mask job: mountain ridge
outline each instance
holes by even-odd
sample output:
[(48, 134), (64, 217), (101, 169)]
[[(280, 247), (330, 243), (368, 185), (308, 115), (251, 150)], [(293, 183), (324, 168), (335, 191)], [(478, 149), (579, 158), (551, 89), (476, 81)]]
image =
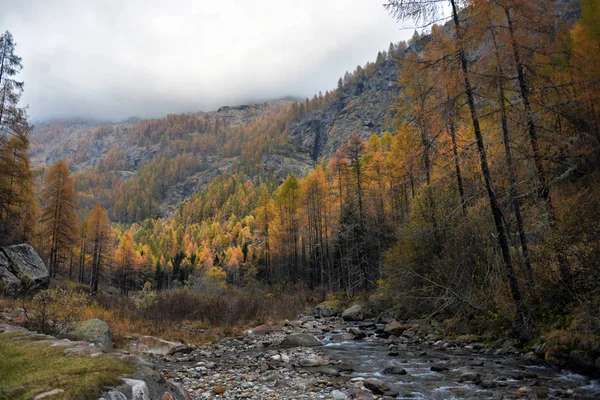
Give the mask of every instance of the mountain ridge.
[[(167, 115), (161, 118), (145, 119), (130, 118), (121, 122), (109, 123), (78, 118), (49, 121), (36, 127), (31, 135), (32, 147), (32, 162), (35, 168), (43, 168), (65, 158), (74, 174), (79, 190), (105, 203), (108, 209), (113, 209), (116, 202), (111, 195), (98, 195), (104, 189), (113, 190), (128, 181), (137, 180), (141, 169), (164, 156), (173, 163), (173, 159), (187, 155), (192, 156), (194, 166), (175, 179), (167, 182), (157, 206), (158, 211), (139, 216), (168, 216), (177, 205), (204, 187), (217, 176), (225, 172), (240, 172), (255, 180), (268, 179), (279, 184), (290, 174), (302, 176), (324, 158), (330, 157), (351, 135), (356, 134), (365, 139), (373, 133), (381, 134), (388, 129), (394, 111), (392, 106), (396, 90), (397, 59), (379, 54), (376, 62), (369, 63), (340, 79), (337, 89), (300, 102), (285, 98), (272, 101), (222, 106), (214, 111)], [(100, 181), (90, 184), (80, 183), (91, 180), (89, 175), (101, 175)], [(264, 136), (262, 142), (256, 143), (252, 135)], [(123, 219), (113, 213), (113, 220)], [(136, 218), (128, 218), (132, 223)]]

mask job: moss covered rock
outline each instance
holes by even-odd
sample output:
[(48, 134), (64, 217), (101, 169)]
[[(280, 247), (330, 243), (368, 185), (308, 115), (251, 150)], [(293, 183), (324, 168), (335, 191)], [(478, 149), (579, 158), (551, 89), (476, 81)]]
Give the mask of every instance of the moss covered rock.
[(96, 343), (103, 345), (105, 349), (112, 349), (113, 345), (112, 340), (112, 334), (108, 325), (103, 321), (99, 319), (91, 319), (76, 324), (70, 335), (75, 339)]

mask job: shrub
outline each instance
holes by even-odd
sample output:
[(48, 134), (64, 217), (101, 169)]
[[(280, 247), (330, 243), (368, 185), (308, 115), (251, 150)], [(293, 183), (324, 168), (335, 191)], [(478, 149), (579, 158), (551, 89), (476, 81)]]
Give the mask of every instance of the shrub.
[(81, 320), (86, 306), (88, 302), (88, 298), (85, 293), (69, 291), (59, 288), (42, 291), (35, 295), (26, 309), (26, 313), (27, 319), (25, 324), (27, 328), (42, 333), (52, 335), (58, 335), (65, 334), (71, 330), (75, 322)]

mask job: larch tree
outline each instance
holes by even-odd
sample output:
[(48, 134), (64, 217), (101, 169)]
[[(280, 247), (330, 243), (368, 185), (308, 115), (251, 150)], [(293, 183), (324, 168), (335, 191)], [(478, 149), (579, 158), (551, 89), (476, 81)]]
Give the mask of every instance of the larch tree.
[(281, 231), (286, 257), (282, 260), (282, 265), (286, 266), (287, 272), (287, 276), (290, 282), (294, 282), (300, 276), (300, 228), (299, 230), (300, 216), (301, 188), (298, 179), (293, 175), (289, 175), (288, 177), (280, 187), (278, 192), (277, 201), (280, 211), (280, 221)]
[(504, 216), (494, 185), (488, 159), (486, 147), (481, 127), (480, 114), (475, 98), (475, 89), (472, 83), (472, 77), (470, 67), (471, 62), (468, 57), (465, 44), (465, 28), (461, 21), (460, 8), (462, 1), (458, 0), (391, 0), (385, 5), (389, 12), (399, 20), (412, 19), (418, 22), (430, 23), (437, 20), (442, 14), (445, 6), (450, 6), (452, 22), (454, 26), (454, 33), (457, 44), (457, 52), (464, 88), (480, 161), (480, 166), (496, 230), (498, 242), (500, 248), (513, 302), (516, 309), (517, 317), (515, 321), (515, 330), (521, 339), (528, 340), (533, 336), (533, 323), (522, 297), (519, 281), (515, 272), (511, 254), (508, 235), (504, 222)]
[(88, 233), (87, 235), (92, 257), (92, 266), (90, 283), (90, 287), (93, 293), (97, 293), (102, 270), (110, 259), (110, 254), (112, 239), (112, 235), (109, 218), (105, 210), (100, 203), (96, 203), (92, 211), (88, 221)]
[(46, 175), (41, 193), (42, 205), (41, 217), (42, 233), (45, 237), (48, 248), (46, 250), (48, 258), (48, 268), (52, 276), (56, 275), (58, 268), (65, 260), (67, 255), (73, 247), (76, 241), (78, 220), (76, 212), (77, 208), (77, 201), (74, 183), (67, 165), (62, 159), (51, 167)]
[(118, 247), (114, 258), (120, 267), (119, 280), (120, 294), (128, 297), (131, 277), (135, 258), (135, 243), (131, 231), (127, 230), (120, 238)]
[(18, 81), (14, 78), (23, 68), (21, 58), (14, 53), (16, 45), (10, 31), (0, 34), (0, 245), (6, 245), (30, 240), (33, 229), (33, 221), (35, 221), (36, 205), (32, 185), (32, 174), (29, 162), (28, 150), (29, 146), (28, 136), (31, 128), (27, 121), (25, 109), (18, 106), (24, 87), (23, 82)]
[(487, 2), (480, 2), (476, 3), (480, 11), (479, 15), (482, 19), (481, 23), (485, 26), (487, 25), (491, 40), (493, 52), (493, 57), (490, 57), (491, 61), (491, 76), (495, 76), (498, 97), (497, 104), (501, 123), (500, 124), (506, 163), (510, 187), (509, 192), (510, 198), (513, 208), (523, 258), (524, 272), (527, 284), (530, 288), (534, 286), (533, 269), (531, 263), (531, 258), (529, 252), (528, 239), (525, 232), (524, 221), (521, 209), (521, 197), (518, 186), (516, 168), (513, 160), (511, 135), (509, 131), (508, 106), (508, 99), (506, 93), (506, 81), (510, 79), (505, 70), (504, 61), (501, 55), (500, 47), (500, 43), (494, 22), (495, 17), (494, 12), (495, 11), (493, 3)]

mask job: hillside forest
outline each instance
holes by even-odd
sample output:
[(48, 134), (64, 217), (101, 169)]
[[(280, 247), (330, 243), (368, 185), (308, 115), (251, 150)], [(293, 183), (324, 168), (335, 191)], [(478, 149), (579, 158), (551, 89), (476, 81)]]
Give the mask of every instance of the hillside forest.
[[(178, 291), (223, 296), (261, 288), (263, 296), (309, 295), (314, 300), (362, 298), (376, 314), (385, 311), (408, 317), (449, 318), (492, 324), (526, 342), (549, 332), (572, 332), (573, 337), (597, 334), (600, 305), (600, 124), (600, 4), (598, 0), (565, 1), (543, 0), (389, 0), (385, 5), (391, 17), (423, 27), (408, 43), (393, 43), (372, 61), (343, 76), (332, 89), (304, 101), (289, 100), (146, 120), (132, 119), (116, 123), (72, 119), (45, 122), (33, 127), (18, 102), (25, 86), (17, 77), (23, 66), (11, 32), (2, 33), (0, 45), (0, 246), (29, 242), (44, 259), (53, 277), (87, 285), (92, 293), (104, 292), (125, 298), (153, 292), (159, 308), (162, 296)], [(386, 70), (392, 71), (391, 85), (379, 85)], [(370, 113), (378, 117), (369, 122), (360, 117)]]

